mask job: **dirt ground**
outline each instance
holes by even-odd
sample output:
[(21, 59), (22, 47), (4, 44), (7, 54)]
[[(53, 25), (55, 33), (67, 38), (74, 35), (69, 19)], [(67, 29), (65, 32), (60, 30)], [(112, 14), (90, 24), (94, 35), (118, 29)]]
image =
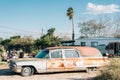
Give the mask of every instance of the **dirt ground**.
[(76, 72), (66, 72), (52, 73), (45, 73), (35, 74), (32, 76), (24, 77), (20, 76), (20, 74), (15, 73), (8, 68), (7, 64), (3, 65), (1, 65), (0, 68), (0, 80), (92, 80), (96, 75), (97, 77), (98, 71), (90, 72), (90, 73), (78, 71)]

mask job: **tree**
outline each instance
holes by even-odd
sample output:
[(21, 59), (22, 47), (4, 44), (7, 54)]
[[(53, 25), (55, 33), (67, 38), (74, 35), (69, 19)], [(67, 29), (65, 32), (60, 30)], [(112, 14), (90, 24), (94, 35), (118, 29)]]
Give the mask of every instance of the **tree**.
[(52, 36), (54, 35), (55, 28), (52, 28), (47, 31), (47, 35)]
[(74, 40), (75, 33), (74, 32), (74, 22), (73, 18), (74, 16), (74, 12), (72, 7), (69, 7), (67, 11), (67, 16), (68, 16), (71, 21), (72, 19), (72, 40)]
[(6, 39), (2, 41), (1, 44), (2, 45), (6, 48), (8, 47), (10, 42), (11, 42), (11, 39)]
[(6, 39), (1, 42), (2, 46), (3, 44), (7, 50), (13, 50), (13, 49), (17, 50), (22, 49), (26, 52), (29, 53), (34, 50), (35, 50), (35, 45), (34, 47), (35, 42), (34, 44), (35, 41), (33, 37), (31, 36), (27, 36), (23, 37), (19, 36), (14, 36), (10, 37), (10, 39)]
[(54, 34), (55, 28), (52, 28), (48, 30), (46, 35), (44, 35), (39, 39), (36, 40), (35, 45), (36, 45), (38, 49), (42, 49), (48, 47), (56, 46), (60, 45), (60, 41), (63, 40), (57, 36), (54, 36)]
[(11, 39), (18, 39), (22, 37), (19, 35), (17, 36), (13, 36), (9, 38)]
[(4, 38), (0, 37), (0, 43), (4, 40), (2, 39)]
[(111, 19), (108, 17), (102, 17), (104, 16), (100, 17), (97, 19), (88, 20), (88, 21), (79, 22), (78, 27), (80, 27), (80, 31), (82, 35), (82, 37), (101, 37), (101, 36), (105, 37), (106, 35), (106, 37), (110, 35), (111, 23)]
[(92, 33), (93, 32), (89, 29), (91, 29), (87, 23), (85, 22), (81, 23), (79, 23), (80, 31), (82, 35), (81, 34), (81, 38), (82, 36), (89, 37)]
[(114, 37), (119, 38), (120, 38), (120, 15), (117, 15), (114, 20), (114, 21), (115, 30)]

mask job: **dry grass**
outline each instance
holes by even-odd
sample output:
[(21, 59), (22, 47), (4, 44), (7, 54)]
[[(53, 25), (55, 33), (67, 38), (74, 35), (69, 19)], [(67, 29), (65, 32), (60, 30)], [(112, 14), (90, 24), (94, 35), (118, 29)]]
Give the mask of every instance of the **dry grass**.
[(0, 66), (4, 65), (4, 63), (2, 62), (0, 62)]
[(8, 68), (8, 63), (6, 62), (0, 62), (0, 69)]
[(120, 58), (113, 58), (111, 59), (110, 60), (110, 65), (108, 65), (108, 66), (101, 70), (101, 74), (94, 79), (95, 80), (120, 80)]

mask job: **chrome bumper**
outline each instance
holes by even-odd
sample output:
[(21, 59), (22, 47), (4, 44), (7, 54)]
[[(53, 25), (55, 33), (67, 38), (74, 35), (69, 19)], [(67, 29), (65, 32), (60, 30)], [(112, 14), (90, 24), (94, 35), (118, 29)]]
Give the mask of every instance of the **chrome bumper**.
[(9, 68), (15, 72), (20, 73), (22, 69), (23, 68), (19, 66), (9, 65)]

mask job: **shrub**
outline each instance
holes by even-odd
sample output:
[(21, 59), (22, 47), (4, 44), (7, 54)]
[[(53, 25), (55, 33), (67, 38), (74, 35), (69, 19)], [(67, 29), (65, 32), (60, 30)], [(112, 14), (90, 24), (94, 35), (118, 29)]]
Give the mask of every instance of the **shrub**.
[(92, 80), (120, 80), (120, 73), (119, 75), (120, 69), (120, 59), (119, 58), (115, 58), (111, 60), (110, 61), (110, 65), (109, 65), (103, 69), (101, 70), (101, 74)]
[(0, 63), (2, 59), (2, 58), (0, 55)]

